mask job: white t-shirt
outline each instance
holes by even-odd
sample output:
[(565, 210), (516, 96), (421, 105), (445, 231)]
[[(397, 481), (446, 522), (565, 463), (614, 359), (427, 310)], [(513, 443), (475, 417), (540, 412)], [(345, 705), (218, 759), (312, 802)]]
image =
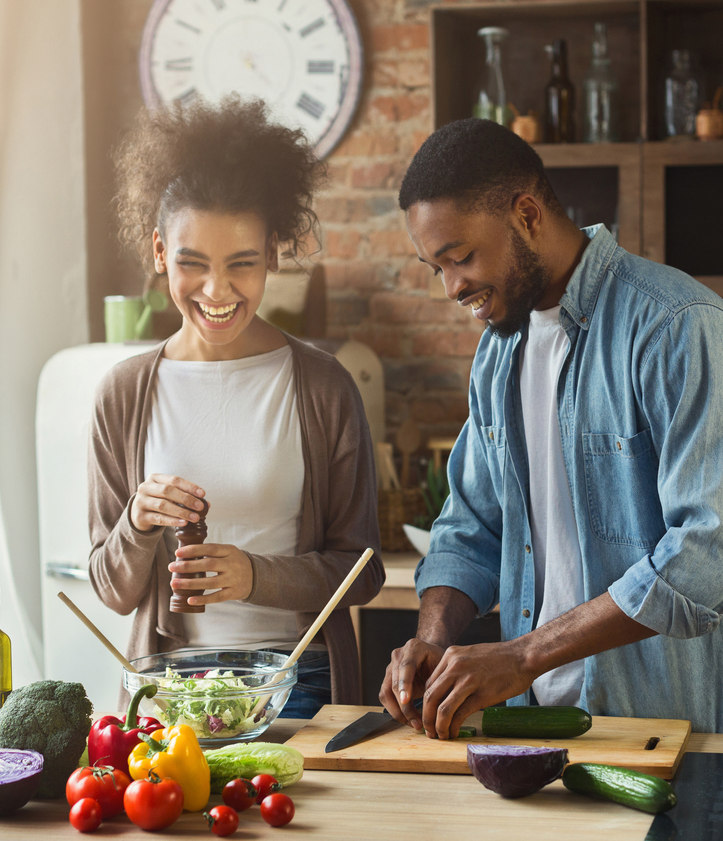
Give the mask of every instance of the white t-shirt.
[[(145, 474), (158, 473), (178, 475), (203, 487), (210, 506), (206, 521), (208, 529), (207, 543), (229, 543), (252, 553), (295, 554), (304, 478), (304, 468), (291, 349), (286, 346), (258, 356), (215, 362), (161, 359), (145, 448)], [(268, 608), (234, 600), (206, 606), (204, 614), (183, 614), (191, 646), (293, 647), (299, 639), (294, 611)]]
[[(536, 604), (541, 605), (537, 622), (538, 627), (581, 603), (584, 596), (580, 547), (567, 475), (564, 464), (556, 397), (559, 375), (569, 347), (569, 340), (559, 322), (560, 306), (542, 311), (533, 310), (530, 317), (528, 337), (520, 357), (520, 384), (523, 418), (529, 463), (532, 545), (534, 555)], [(534, 681), (532, 687), (539, 704), (579, 705), (583, 678), (583, 661), (579, 660), (550, 671)]]

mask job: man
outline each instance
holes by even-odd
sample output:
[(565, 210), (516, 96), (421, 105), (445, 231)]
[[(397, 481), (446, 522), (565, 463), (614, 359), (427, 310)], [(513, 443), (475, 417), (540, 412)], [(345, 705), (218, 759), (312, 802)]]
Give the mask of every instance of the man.
[[(723, 610), (722, 517), (723, 506), (723, 300), (678, 270), (638, 258), (619, 248), (603, 225), (580, 231), (564, 214), (534, 150), (510, 131), (488, 121), (469, 119), (448, 124), (431, 135), (413, 158), (398, 196), (418, 258), (440, 276), (447, 295), (486, 324), (471, 370), (470, 414), (449, 458), (450, 497), (432, 530), (430, 551), (416, 570), (416, 586), (421, 599), (417, 636), (393, 653), (379, 697), (395, 718), (439, 738), (455, 737), (463, 720), (473, 711), (501, 702), (580, 705), (595, 714), (688, 718), (696, 730), (723, 730), (723, 644), (719, 613)], [(500, 604), (502, 642), (461, 647), (452, 645), (472, 619)], [(422, 721), (411, 700), (423, 694)]]

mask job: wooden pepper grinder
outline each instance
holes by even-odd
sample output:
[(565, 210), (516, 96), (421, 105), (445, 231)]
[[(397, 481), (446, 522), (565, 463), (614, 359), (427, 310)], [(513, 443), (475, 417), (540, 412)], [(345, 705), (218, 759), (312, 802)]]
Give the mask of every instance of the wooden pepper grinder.
[[(204, 505), (203, 511), (199, 512), (200, 518), (198, 522), (189, 522), (184, 526), (175, 529), (175, 533), (178, 539), (179, 547), (203, 543), (207, 535), (207, 528), (205, 519), (208, 509), (208, 504), (205, 500), (201, 500)], [(187, 601), (189, 596), (203, 595), (204, 590), (189, 590), (181, 592), (174, 591), (170, 600), (170, 611), (180, 613), (200, 613), (205, 612), (205, 605), (190, 605)], [(199, 578), (204, 577), (204, 573), (174, 573), (171, 578), (181, 577), (186, 578)]]

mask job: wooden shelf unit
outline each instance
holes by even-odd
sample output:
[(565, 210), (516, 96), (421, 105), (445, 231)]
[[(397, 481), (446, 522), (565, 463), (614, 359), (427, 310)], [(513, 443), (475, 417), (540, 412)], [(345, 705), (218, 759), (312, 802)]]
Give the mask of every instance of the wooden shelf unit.
[(509, 0), (505, 2), (449, 3), (431, 8), (432, 94), (434, 128), (471, 114), (484, 61), (484, 46), (476, 31), (483, 26), (504, 26), (510, 33), (503, 46), (503, 70), (509, 100), (522, 114), (532, 110), (541, 115), (544, 87), (549, 77), (549, 62), (543, 47), (560, 36), (568, 42), (569, 74), (576, 88), (577, 137), (582, 135), (582, 83), (589, 66), (594, 21), (606, 22), (611, 59), (620, 87), (620, 142), (608, 144), (536, 144), (562, 203), (582, 226), (600, 221), (617, 228), (619, 243), (632, 252), (679, 267), (721, 292), (723, 254), (710, 245), (710, 222), (718, 214), (713, 195), (723, 184), (723, 141), (662, 140), (662, 90), (671, 49), (691, 49), (697, 56), (707, 100), (723, 82), (723, 0)]

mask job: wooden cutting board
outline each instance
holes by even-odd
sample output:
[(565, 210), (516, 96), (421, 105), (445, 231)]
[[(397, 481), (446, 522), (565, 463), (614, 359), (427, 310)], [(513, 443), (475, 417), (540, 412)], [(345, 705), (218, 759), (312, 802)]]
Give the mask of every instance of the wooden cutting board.
[(593, 716), (591, 730), (573, 739), (548, 740), (488, 738), (481, 735), (481, 711), (473, 715), (465, 723), (476, 727), (478, 736), (453, 740), (434, 740), (405, 726), (398, 726), (342, 750), (327, 754), (323, 750), (330, 737), (368, 711), (381, 711), (381, 707), (326, 705), (286, 743), (300, 751), (307, 769), (466, 774), (471, 773), (466, 760), (467, 743), (488, 744), (521, 744), (568, 748), (570, 762), (587, 761), (625, 766), (668, 779), (673, 777), (686, 746), (691, 729), (690, 721), (680, 720)]

